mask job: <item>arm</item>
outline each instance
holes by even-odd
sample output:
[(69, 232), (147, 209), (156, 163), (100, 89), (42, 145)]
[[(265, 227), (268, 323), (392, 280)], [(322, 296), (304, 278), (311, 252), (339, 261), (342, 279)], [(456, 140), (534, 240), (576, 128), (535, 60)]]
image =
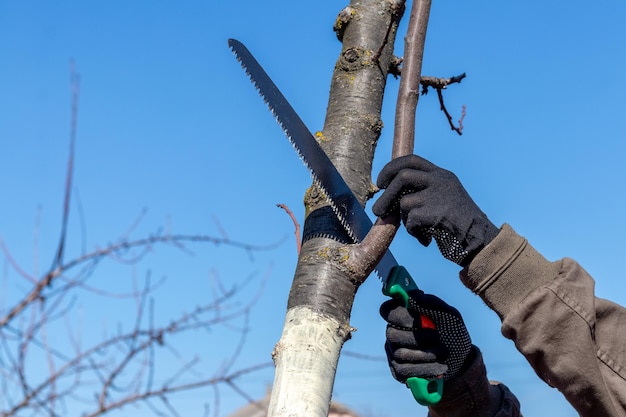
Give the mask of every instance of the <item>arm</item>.
[(622, 307), (594, 296), (594, 280), (574, 260), (566, 259), (550, 263), (507, 225), (498, 230), (472, 200), (455, 175), (415, 155), (392, 160), (379, 174), (378, 186), (387, 189), (372, 208), (377, 216), (398, 209), (408, 232), (426, 246), (434, 236), (443, 256), (464, 267), (460, 277), (465, 285), (481, 297), (501, 318), (503, 335), (512, 340), (540, 377), (548, 384), (559, 389), (582, 417), (609, 416), (626, 417), (626, 310)]
[(559, 389), (581, 416), (626, 416), (626, 308), (594, 296), (594, 280), (581, 266), (571, 259), (549, 262), (509, 226), (505, 224), (496, 238), (480, 252), (460, 274), (465, 285), (481, 297), (502, 318), (502, 331), (504, 336), (514, 341), (518, 350), (525, 356), (540, 378), (550, 385)]

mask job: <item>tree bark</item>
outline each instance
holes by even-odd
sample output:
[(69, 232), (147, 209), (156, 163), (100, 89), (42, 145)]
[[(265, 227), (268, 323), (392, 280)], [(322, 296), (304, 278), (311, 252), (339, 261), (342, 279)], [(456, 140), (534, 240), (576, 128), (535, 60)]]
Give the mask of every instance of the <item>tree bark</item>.
[[(275, 378), (268, 412), (268, 416), (327, 416), (339, 356), (342, 346), (351, 336), (350, 315), (356, 292), (387, 248), (398, 226), (397, 220), (382, 221), (383, 231), (374, 241), (373, 257), (356, 249), (360, 246), (344, 241), (336, 232), (336, 219), (322, 191), (314, 183), (305, 195), (306, 216), (305, 223), (305, 235), (289, 297), (288, 306), (282, 335), (273, 352), (276, 369)], [(386, 79), (394, 60), (393, 49), (398, 23), (404, 11), (404, 0), (355, 0), (339, 14), (334, 27), (343, 46), (333, 72), (327, 112), (323, 130), (316, 135), (320, 144), (342, 175), (363, 206), (376, 190), (371, 178), (371, 171), (375, 148), (382, 129), (381, 111)], [(322, 225), (312, 225), (312, 218), (323, 218)], [(314, 229), (307, 240), (307, 229)]]

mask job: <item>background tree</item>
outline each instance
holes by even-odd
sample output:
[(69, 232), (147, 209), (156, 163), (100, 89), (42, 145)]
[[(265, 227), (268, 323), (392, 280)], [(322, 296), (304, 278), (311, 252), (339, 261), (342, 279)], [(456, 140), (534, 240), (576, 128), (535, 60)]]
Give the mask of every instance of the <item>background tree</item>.
[[(110, 285), (92, 284), (93, 279), (107, 263), (119, 264), (125, 269), (133, 269), (145, 258), (162, 251), (162, 247), (190, 254), (195, 246), (206, 244), (231, 246), (245, 252), (252, 253), (271, 248), (233, 241), (227, 238), (196, 234), (184, 235), (162, 230), (143, 238), (132, 238), (135, 224), (111, 244), (75, 255), (76, 247), (68, 234), (74, 172), (79, 89), (79, 78), (72, 65), (72, 110), (70, 148), (64, 194), (60, 236), (51, 267), (38, 277), (18, 263), (0, 237), (0, 249), (8, 267), (3, 280), (16, 282), (8, 277), (11, 270), (22, 288), (16, 295), (4, 296), (4, 304), (0, 310), (0, 416), (54, 416), (77, 415), (88, 417), (118, 413), (131, 407), (158, 416), (181, 416), (173, 400), (177, 394), (209, 387), (213, 390), (213, 399), (206, 398), (205, 415), (220, 415), (220, 385), (229, 387), (246, 400), (251, 398), (238, 384), (239, 380), (270, 365), (269, 361), (249, 366), (238, 366), (237, 361), (247, 336), (250, 311), (261, 295), (264, 279), (250, 282), (258, 286), (256, 294), (246, 300), (234, 283), (225, 284), (216, 275), (213, 294), (207, 293), (205, 303), (197, 306), (185, 305), (180, 315), (163, 319), (157, 310), (168, 301), (156, 296), (163, 279), (154, 279), (150, 271), (141, 279), (132, 279), (130, 292), (119, 292)], [(199, 333), (216, 333), (216, 328), (232, 328), (239, 337), (226, 341), (214, 336), (214, 343), (231, 344), (233, 353), (223, 359), (223, 365), (211, 371), (203, 369), (199, 356), (186, 356), (180, 353), (182, 336), (187, 335), (197, 338)], [(89, 306), (89, 296), (102, 297), (107, 310), (116, 310), (134, 306), (134, 314), (110, 329), (103, 327), (101, 339), (83, 341), (82, 334), (99, 325), (82, 320), (81, 316)], [(184, 282), (185, 276), (175, 278)]]

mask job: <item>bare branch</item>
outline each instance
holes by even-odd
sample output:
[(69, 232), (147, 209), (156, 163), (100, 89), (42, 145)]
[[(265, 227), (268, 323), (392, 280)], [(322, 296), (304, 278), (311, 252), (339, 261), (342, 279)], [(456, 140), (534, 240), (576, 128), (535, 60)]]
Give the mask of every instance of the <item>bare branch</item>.
[(10, 265), (19, 275), (32, 283), (34, 283), (37, 281), (35, 277), (29, 274), (21, 268), (9, 251), (4, 242), (4, 241), (0, 235), (0, 249), (3, 253), (6, 259)]
[(415, 115), (418, 98), (418, 89), (420, 84), (423, 55), (427, 26), (430, 12), (431, 0), (417, 0), (413, 3), (405, 41), (405, 50), (402, 73), (397, 101), (395, 119), (392, 158), (412, 154), (414, 146), (415, 126)]
[[(419, 93), (419, 87), (421, 79), (421, 71), (426, 32), (430, 10), (431, 0), (417, 0), (413, 2), (405, 43), (405, 55), (395, 114), (394, 137), (392, 152), (392, 159), (413, 153), (415, 130), (415, 116)], [(363, 282), (375, 267), (391, 243), (400, 224), (400, 218), (396, 215), (392, 215), (387, 218), (378, 218), (365, 239), (359, 244), (351, 247), (351, 254), (346, 261), (349, 269), (354, 272), (353, 279)]]
[[(156, 327), (150, 322), (147, 329), (142, 329), (137, 323), (132, 331), (112, 337), (82, 351), (77, 351), (76, 356), (53, 370), (48, 377), (35, 387), (30, 386), (24, 373), (24, 361), (32, 334), (25, 335), (21, 343), (20, 356), (18, 368), (22, 385), (23, 398), (10, 409), (2, 413), (3, 417), (13, 415), (23, 409), (37, 409), (39, 402), (49, 402), (53, 398), (69, 395), (71, 391), (54, 393), (55, 384), (63, 378), (72, 375), (77, 376), (87, 371), (104, 377), (98, 409), (89, 415), (99, 415), (111, 410), (137, 401), (160, 397), (174, 392), (196, 388), (217, 383), (225, 383), (232, 384), (240, 375), (272, 365), (264, 364), (231, 372), (245, 339), (245, 329), (236, 349), (222, 369), (212, 378), (189, 383), (174, 385), (175, 380), (181, 375), (189, 371), (197, 362), (190, 361), (158, 388), (153, 388), (149, 383), (143, 391), (132, 388), (136, 383), (121, 391), (128, 393), (120, 398), (114, 399), (110, 390), (115, 386), (115, 381), (126, 371), (135, 358), (148, 352), (154, 345), (161, 346), (167, 344), (166, 337), (192, 330), (227, 323), (238, 317), (247, 317), (249, 310), (255, 299), (242, 306), (234, 304), (235, 309), (229, 308), (228, 314), (212, 315), (218, 308), (235, 295), (236, 291), (231, 291), (210, 304), (183, 315), (164, 326)], [(116, 360), (112, 355), (105, 363), (95, 359), (106, 351), (123, 351), (122, 357)]]
[(437, 89), (446, 89), (449, 84), (459, 83), (466, 77), (466, 73), (462, 73), (462, 74), (448, 78), (441, 78), (429, 76), (425, 76), (421, 77), (422, 94), (426, 94), (429, 87)]
[(67, 226), (69, 217), (69, 210), (74, 167), (75, 148), (78, 108), (79, 91), (80, 87), (80, 75), (76, 72), (74, 62), (71, 60), (70, 67), (71, 101), (71, 128), (69, 154), (65, 189), (60, 239), (58, 244), (57, 253), (52, 263), (51, 270), (54, 270), (57, 266), (63, 262), (63, 258), (66, 241)]
[[(196, 243), (200, 242), (211, 243), (217, 245), (224, 244), (249, 251), (260, 250), (266, 250), (274, 247), (277, 245), (258, 246), (209, 236), (195, 235), (170, 235), (166, 236), (152, 236), (132, 241), (123, 241), (109, 246), (105, 248), (96, 250), (76, 258), (62, 265), (58, 265), (55, 269), (49, 272), (36, 283), (33, 289), (4, 316), (0, 320), (0, 328), (4, 327), (31, 303), (41, 296), (46, 288), (56, 279), (68, 271), (80, 265), (90, 262), (97, 262), (103, 258), (108, 257), (115, 257), (119, 262), (122, 258), (117, 255), (125, 253), (134, 248), (140, 248), (144, 250), (143, 254), (148, 253), (154, 244), (165, 244), (182, 245), (186, 242), (191, 242)], [(22, 271), (19, 267), (15, 266), (17, 271)], [(139, 257), (134, 257), (133, 260), (137, 261)], [(0, 247), (5, 248), (1, 244)]]
[[(380, 69), (380, 63), (379, 61), (383, 51), (389, 40), (392, 29), (398, 25), (401, 18), (404, 12), (405, 6), (405, 2), (399, 2), (397, 3), (393, 3), (392, 10), (392, 19), (390, 19), (383, 42), (382, 43), (372, 58), (372, 61), (377, 63)], [(382, 73), (382, 67), (381, 70)]]
[(161, 388), (137, 394), (108, 404), (105, 409), (100, 409), (83, 417), (94, 417), (99, 416), (116, 409), (119, 409), (127, 405), (136, 403), (153, 398), (157, 398), (183, 391), (187, 391), (217, 384), (231, 382), (251, 373), (274, 366), (271, 362), (266, 363), (244, 368), (234, 372), (230, 375), (212, 378), (191, 383)]
[[(437, 89), (437, 92), (440, 105), (440, 108), (444, 113), (452, 130), (456, 131), (457, 135), (462, 135), (462, 123), (459, 124), (461, 125), (457, 128), (454, 124), (452, 120), (452, 117), (445, 106), (442, 91), (441, 89)], [(465, 106), (463, 106), (462, 118), (461, 117), (460, 122), (462, 122), (462, 119), (464, 117), (465, 113)]]
[(277, 204), (277, 207), (281, 208), (289, 215), (291, 219), (294, 224), (295, 229), (294, 232), (296, 240), (296, 246), (297, 252), (299, 255), (301, 248), (301, 240), (300, 225), (298, 221), (293, 213), (289, 208), (289, 207), (283, 204)]
[(454, 126), (452, 118), (445, 105), (444, 102), (442, 90), (446, 88), (449, 85), (455, 83), (460, 83), (466, 75), (463, 73), (461, 75), (449, 78), (423, 77), (422, 80), (422, 93), (423, 95), (427, 94), (429, 86), (436, 89), (440, 105), (440, 108), (444, 113), (452, 130), (456, 132), (460, 135), (462, 135), (463, 126), (462, 122), (465, 115), (466, 108), (463, 105), (462, 109), (462, 114), (459, 120), (459, 127)]

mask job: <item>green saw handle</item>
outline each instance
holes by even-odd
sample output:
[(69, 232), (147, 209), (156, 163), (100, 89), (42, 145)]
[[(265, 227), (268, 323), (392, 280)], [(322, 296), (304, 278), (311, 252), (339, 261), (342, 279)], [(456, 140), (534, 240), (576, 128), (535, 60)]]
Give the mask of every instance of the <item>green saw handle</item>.
[[(410, 389), (416, 401), (421, 405), (428, 406), (436, 404), (441, 400), (443, 392), (443, 376), (431, 378), (411, 377), (407, 379), (406, 384)], [(383, 294), (403, 300), (405, 307), (409, 308), (409, 291), (418, 290), (417, 286), (408, 272), (404, 267), (398, 265), (393, 267), (387, 280), (383, 286)], [(435, 325), (431, 319), (421, 314), (420, 316), (422, 328), (428, 328), (435, 329)]]

